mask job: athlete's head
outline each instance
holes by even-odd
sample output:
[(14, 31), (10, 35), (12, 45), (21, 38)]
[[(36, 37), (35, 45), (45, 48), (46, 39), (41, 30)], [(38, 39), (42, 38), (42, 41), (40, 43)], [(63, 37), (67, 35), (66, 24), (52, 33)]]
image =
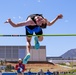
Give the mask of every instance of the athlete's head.
[(22, 63), (22, 59), (20, 57), (18, 60), (19, 63)]
[(33, 23), (37, 23), (35, 24), (40, 25), (41, 28), (46, 28), (47, 24), (46, 20), (45, 19), (42, 14), (32, 14), (28, 16), (26, 20), (30, 18), (35, 22)]
[(36, 23), (39, 25), (40, 25), (41, 28), (46, 28), (47, 24), (44, 18), (43, 17), (38, 15), (39, 16), (35, 16)]
[(42, 16), (35, 16), (36, 23), (37, 22), (41, 22), (39, 21), (43, 20)]

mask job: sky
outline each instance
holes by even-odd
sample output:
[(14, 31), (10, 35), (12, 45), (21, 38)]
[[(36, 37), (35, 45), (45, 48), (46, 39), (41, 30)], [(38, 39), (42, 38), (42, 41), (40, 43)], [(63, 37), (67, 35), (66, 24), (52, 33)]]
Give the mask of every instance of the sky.
[[(25, 35), (25, 27), (21, 27), (15, 28), (13, 27), (9, 24), (4, 24), (5, 21), (9, 18), (11, 18), (12, 21), (16, 23), (20, 22), (25, 21), (28, 15), (37, 13), (41, 14), (50, 21), (57, 17), (58, 14), (63, 14), (63, 19), (60, 19), (55, 22), (57, 23), (55, 23), (51, 26), (49, 26), (45, 29), (43, 29), (43, 34), (76, 34), (76, 0), (0, 0), (0, 34), (7, 35), (16, 34), (21, 35)], [(59, 36), (55, 37), (51, 36), (47, 37), (49, 36), (44, 36), (44, 40), (41, 42), (40, 43), (41, 46), (45, 45), (46, 47), (46, 56), (51, 56), (49, 57), (55, 56), (59, 56), (63, 54), (69, 50), (72, 49), (76, 48), (76, 36), (65, 36), (63, 37)], [(21, 45), (25, 46), (26, 44), (26, 37), (0, 37), (0, 46), (17, 45)], [(31, 44), (34, 45), (34, 39), (32, 38)]]

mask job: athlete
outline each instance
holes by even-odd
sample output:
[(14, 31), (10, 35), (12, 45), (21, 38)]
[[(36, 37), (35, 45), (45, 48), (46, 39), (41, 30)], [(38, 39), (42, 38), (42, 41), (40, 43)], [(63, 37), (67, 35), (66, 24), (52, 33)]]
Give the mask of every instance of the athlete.
[[(30, 52), (31, 42), (30, 44), (32, 37), (33, 33), (35, 33), (37, 37), (33, 38), (35, 39), (35, 48), (38, 49), (39, 49), (40, 45), (39, 46), (39, 41), (42, 41), (43, 39), (43, 35), (42, 37), (43, 33), (42, 29), (48, 27), (46, 26), (50, 26), (54, 24), (57, 20), (62, 18), (64, 16), (61, 14), (57, 15), (57, 17), (53, 20), (51, 22), (49, 21), (45, 18), (44, 18), (42, 14), (32, 14), (27, 17), (26, 21), (17, 23), (15, 23), (10, 19), (11, 18), (7, 19), (5, 23), (9, 23), (10, 25), (14, 27), (18, 27), (25, 26), (26, 32), (27, 46), (26, 45), (27, 53), (27, 54), (24, 59), (23, 62), (24, 63), (26, 64), (30, 57)], [(32, 36), (29, 36), (30, 35)], [(40, 37), (40, 35), (41, 35), (41, 36)]]

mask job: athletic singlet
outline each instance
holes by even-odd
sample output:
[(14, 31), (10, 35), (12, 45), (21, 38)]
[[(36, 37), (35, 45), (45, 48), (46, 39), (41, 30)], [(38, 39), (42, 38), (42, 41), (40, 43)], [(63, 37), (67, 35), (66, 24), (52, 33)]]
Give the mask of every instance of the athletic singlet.
[(39, 26), (35, 25), (36, 26), (25, 26), (25, 27), (31, 35), (32, 33), (33, 35), (33, 32), (37, 33), (42, 30)]

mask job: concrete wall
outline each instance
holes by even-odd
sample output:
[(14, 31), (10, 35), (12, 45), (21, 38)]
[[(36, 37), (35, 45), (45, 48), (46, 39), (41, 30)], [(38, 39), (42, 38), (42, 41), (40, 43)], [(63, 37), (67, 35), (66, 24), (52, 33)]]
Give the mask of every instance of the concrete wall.
[(76, 62), (76, 60), (48, 60), (49, 62), (58, 63), (63, 63), (72, 62)]
[[(23, 58), (25, 57), (26, 53), (26, 46), (0, 46), (0, 60), (14, 61), (16, 61), (20, 58), (24, 59)], [(45, 46), (41, 46), (39, 50), (35, 50), (33, 45), (31, 48), (31, 57), (29, 61), (46, 61), (46, 47)]]
[(46, 49), (38, 49), (40, 50), (31, 49), (31, 57), (29, 61), (46, 61)]

